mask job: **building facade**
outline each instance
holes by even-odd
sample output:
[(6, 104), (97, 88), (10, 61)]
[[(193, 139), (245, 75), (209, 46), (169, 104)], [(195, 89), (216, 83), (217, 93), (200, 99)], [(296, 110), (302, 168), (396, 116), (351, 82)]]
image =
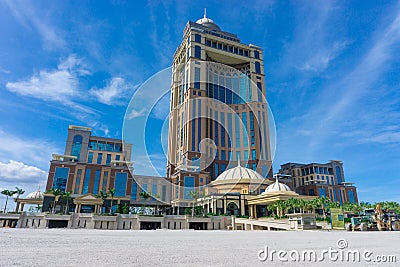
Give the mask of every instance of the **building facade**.
[[(46, 187), (46, 191), (57, 188), (64, 192), (71, 192), (73, 200), (89, 194), (96, 195), (102, 191), (107, 193), (111, 189), (115, 189), (114, 204), (141, 205), (144, 200), (148, 204), (159, 204), (161, 207), (164, 203), (169, 203), (170, 194), (170, 188), (169, 184), (163, 177), (143, 176), (139, 175), (136, 177), (132, 176), (133, 164), (134, 163), (130, 162), (132, 145), (125, 143), (119, 139), (101, 137), (97, 136), (93, 136), (91, 128), (76, 126), (69, 126), (65, 150), (64, 155), (53, 154), (53, 159), (51, 163)], [(43, 208), (44, 211), (50, 210), (54, 197), (50, 194), (45, 194)], [(94, 205), (81, 205), (79, 212), (94, 212)], [(155, 198), (143, 200), (139, 195), (141, 191), (146, 191)], [(111, 199), (107, 198), (103, 207), (104, 211), (110, 205)], [(71, 204), (70, 210), (74, 210), (76, 206)], [(164, 202), (163, 203), (157, 203), (157, 199)]]
[(186, 207), (191, 198), (187, 193), (193, 190), (200, 190), (226, 170), (240, 164), (255, 171), (266, 177), (272, 177), (270, 141), (268, 124), (268, 106), (265, 99), (265, 86), (263, 60), (263, 51), (259, 46), (242, 44), (239, 38), (234, 34), (223, 31), (210, 19), (205, 16), (196, 22), (189, 21), (184, 29), (183, 40), (175, 52), (173, 60), (170, 105), (167, 176), (173, 182), (172, 195), (173, 205)]
[(299, 164), (301, 163), (288, 163), (281, 165), (279, 172), (281, 174), (287, 175), (284, 180), (287, 185), (294, 189), (294, 191), (302, 195), (325, 197), (329, 197), (332, 201), (336, 201), (342, 203), (358, 203), (356, 188), (352, 182), (346, 182), (343, 167), (342, 161), (332, 160), (325, 164), (319, 163)]

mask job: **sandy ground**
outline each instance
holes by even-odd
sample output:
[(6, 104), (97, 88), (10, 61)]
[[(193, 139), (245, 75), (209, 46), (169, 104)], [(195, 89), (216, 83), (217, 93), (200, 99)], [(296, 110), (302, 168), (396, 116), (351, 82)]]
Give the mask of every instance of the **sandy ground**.
[[(0, 266), (307, 266), (400, 266), (400, 232), (356, 232), (334, 231), (275, 232), (261, 231), (202, 231), (180, 230), (132, 231), (114, 231), (78, 229), (0, 229)], [(267, 245), (269, 250), (284, 250), (289, 252), (295, 248), (301, 252), (306, 249), (314, 249), (320, 254), (323, 249), (338, 249), (337, 244), (338, 239), (346, 239), (348, 246), (345, 250), (370, 250), (374, 253), (369, 257), (374, 260), (376, 255), (395, 255), (398, 263), (379, 263), (365, 262), (362, 258), (360, 263), (338, 261), (334, 262), (329, 260), (329, 256), (321, 263), (295, 262), (287, 256), (288, 262), (281, 262), (275, 257), (272, 262), (269, 257), (265, 262), (258, 260), (257, 254), (259, 250), (263, 250)]]

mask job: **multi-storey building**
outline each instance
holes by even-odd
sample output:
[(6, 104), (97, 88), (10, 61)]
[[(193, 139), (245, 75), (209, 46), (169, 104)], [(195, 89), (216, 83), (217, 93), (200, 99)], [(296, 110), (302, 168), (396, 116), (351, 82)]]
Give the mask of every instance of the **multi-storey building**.
[(301, 195), (319, 196), (321, 197), (325, 196), (330, 198), (333, 201), (337, 201), (341, 203), (352, 202), (358, 202), (356, 188), (352, 182), (346, 182), (343, 169), (343, 162), (336, 160), (332, 160), (325, 164), (317, 163), (301, 164), (297, 163), (287, 163), (282, 165), (278, 173), (287, 175), (288, 176), (281, 180)]
[[(142, 204), (143, 201), (138, 194), (143, 190), (149, 193), (156, 198), (169, 203), (170, 191), (170, 187), (168, 182), (161, 177), (143, 176), (133, 177), (132, 172), (131, 151), (132, 145), (126, 143), (119, 139), (101, 137), (92, 135), (91, 128), (76, 126), (69, 126), (65, 150), (63, 155), (53, 154), (53, 159), (50, 166), (46, 189), (58, 188), (65, 192), (71, 192), (74, 199), (90, 194), (97, 195), (100, 191), (107, 192), (111, 189), (115, 189), (115, 204)], [(50, 194), (46, 194), (44, 201), (43, 210), (49, 210), (53, 198)], [(94, 211), (94, 205), (81, 205), (81, 212), (87, 212)], [(110, 199), (105, 201), (104, 208), (110, 205)], [(74, 206), (75, 205), (71, 205), (71, 210)]]
[(259, 46), (242, 44), (239, 38), (234, 34), (223, 31), (210, 19), (205, 16), (196, 22), (189, 21), (185, 27), (182, 42), (177, 49), (173, 57), (170, 109), (167, 177), (171, 178), (174, 185), (172, 191), (173, 203), (179, 206), (183, 206), (192, 198), (187, 194), (195, 188), (200, 188), (212, 181), (227, 169), (237, 166), (238, 161), (244, 166), (254, 170), (266, 177), (272, 177), (270, 141), (268, 122), (268, 108), (265, 98), (265, 88), (263, 58), (263, 51)]

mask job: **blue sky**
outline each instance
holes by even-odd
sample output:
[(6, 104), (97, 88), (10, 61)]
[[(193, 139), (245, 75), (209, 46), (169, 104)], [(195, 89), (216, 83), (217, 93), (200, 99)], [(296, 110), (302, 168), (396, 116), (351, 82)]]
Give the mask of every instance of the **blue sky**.
[[(207, 1), (152, 1), (136, 3), (132, 1), (26, 1), (4, 0), (0, 4), (0, 188), (19, 186), (31, 192), (40, 184), (44, 186), (52, 153), (63, 153), (68, 124), (91, 126), (97, 135), (121, 138), (125, 110), (134, 91), (153, 74), (170, 66), (174, 50), (180, 43), (187, 20), (195, 21), (203, 15), (203, 8), (207, 6), (207, 14), (225, 31), (235, 33), (245, 44), (253, 43), (263, 48), (268, 100), (275, 117), (277, 132), (277, 147), (274, 167), (276, 172), (280, 164), (288, 162), (325, 162), (331, 159), (343, 160), (346, 180), (356, 182), (360, 200), (368, 201), (391, 200), (400, 201), (400, 75), (400, 3), (395, 1), (223, 1), (219, 3)], [(157, 158), (158, 167), (164, 165), (162, 158)]]

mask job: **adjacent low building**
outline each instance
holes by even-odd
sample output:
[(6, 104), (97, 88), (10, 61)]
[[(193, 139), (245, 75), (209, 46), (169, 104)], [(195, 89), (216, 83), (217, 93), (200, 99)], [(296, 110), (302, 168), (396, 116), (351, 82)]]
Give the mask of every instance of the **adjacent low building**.
[(288, 163), (281, 165), (281, 169), (279, 170), (279, 174), (283, 174), (285, 177), (284, 182), (296, 192), (302, 195), (316, 196), (323, 197), (327, 197), (334, 201), (342, 203), (357, 203), (358, 201), (357, 192), (353, 182), (347, 182), (345, 178), (342, 161), (336, 160), (331, 160), (327, 163), (311, 163), (307, 164), (293, 163)]

